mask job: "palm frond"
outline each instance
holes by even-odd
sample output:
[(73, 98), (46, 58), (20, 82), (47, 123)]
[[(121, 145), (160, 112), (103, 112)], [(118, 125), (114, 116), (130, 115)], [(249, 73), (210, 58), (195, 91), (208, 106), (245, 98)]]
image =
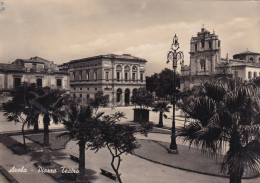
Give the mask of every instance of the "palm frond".
[(255, 140), (250, 142), (245, 146), (244, 147), (240, 144), (235, 145), (237, 146), (236, 150), (230, 148), (226, 155), (225, 154), (224, 160), (222, 166), (222, 171), (224, 172), (228, 172), (229, 174), (233, 174), (242, 175), (245, 171), (246, 170), (259, 174), (260, 172), (260, 145), (259, 141)]

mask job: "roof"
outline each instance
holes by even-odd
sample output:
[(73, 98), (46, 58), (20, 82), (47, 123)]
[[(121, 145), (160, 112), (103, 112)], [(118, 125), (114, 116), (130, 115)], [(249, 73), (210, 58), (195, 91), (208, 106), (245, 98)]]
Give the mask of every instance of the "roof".
[(112, 59), (127, 60), (139, 61), (146, 62), (148, 61), (146, 60), (141, 58), (135, 57), (129, 54), (117, 55), (113, 54), (110, 54), (106, 55), (102, 55), (91, 57), (74, 60), (71, 60), (70, 63), (75, 63), (83, 61), (86, 61), (98, 59), (105, 59), (103, 58)]
[(232, 56), (243, 55), (260, 55), (260, 53), (252, 52), (248, 50), (234, 55)]
[(52, 62), (50, 61), (49, 61), (40, 57), (36, 56), (34, 57), (29, 58), (31, 59), (16, 59), (13, 63), (20, 61), (24, 62), (25, 63), (33, 63), (31, 62), (38, 63), (43, 63), (41, 64), (48, 62)]
[(22, 67), (15, 64), (6, 64), (0, 63), (0, 71), (14, 71), (23, 72), (24, 70)]

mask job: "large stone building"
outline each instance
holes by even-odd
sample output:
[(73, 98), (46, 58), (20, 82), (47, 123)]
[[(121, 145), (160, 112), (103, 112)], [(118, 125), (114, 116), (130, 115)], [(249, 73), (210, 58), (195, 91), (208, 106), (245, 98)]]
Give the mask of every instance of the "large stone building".
[(39, 57), (33, 57), (29, 59), (17, 59), (10, 64), (0, 64), (0, 90), (2, 101), (10, 90), (19, 86), (24, 82), (35, 83), (39, 86), (42, 87), (48, 86), (55, 89), (69, 90), (69, 77), (68, 73), (63, 71), (59, 71), (57, 65), (50, 61), (43, 59)]
[(134, 89), (141, 87), (145, 87), (145, 65), (147, 61), (143, 59), (132, 56), (128, 54), (118, 55), (111, 54), (107, 55), (102, 55), (74, 60), (59, 66), (60, 70), (68, 71), (70, 75), (70, 93), (75, 97), (81, 98), (83, 103), (87, 101), (90, 98), (94, 98), (94, 94), (99, 91), (103, 91), (104, 95), (109, 95), (109, 99), (110, 103), (117, 105), (130, 105), (130, 99), (132, 95)]
[(254, 77), (260, 76), (260, 53), (255, 53), (248, 51), (237, 54), (233, 56), (233, 59), (229, 59), (228, 54), (227, 54), (226, 58), (221, 58), (221, 42), (215, 32), (211, 33), (203, 27), (196, 37), (192, 37), (190, 43), (190, 66), (182, 65), (181, 70), (181, 90), (191, 89), (195, 85), (197, 85), (203, 82), (210, 81), (217, 79), (224, 79), (225, 77), (229, 77), (234, 78), (239, 77), (243, 79), (250, 79)]

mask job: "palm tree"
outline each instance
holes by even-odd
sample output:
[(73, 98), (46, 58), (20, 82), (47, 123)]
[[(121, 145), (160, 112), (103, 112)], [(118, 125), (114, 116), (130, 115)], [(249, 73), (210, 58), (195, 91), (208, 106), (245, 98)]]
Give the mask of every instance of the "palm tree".
[(49, 127), (51, 119), (56, 124), (60, 122), (64, 115), (64, 110), (62, 110), (65, 104), (67, 99), (67, 95), (64, 94), (64, 91), (51, 89), (48, 87), (44, 87), (46, 88), (42, 88), (36, 93), (34, 93), (35, 97), (31, 102), (34, 108), (38, 110), (43, 116), (44, 132), (44, 151), (42, 164), (48, 165), (52, 163), (49, 159), (48, 154), (48, 147), (50, 146), (49, 139)]
[(184, 127), (177, 129), (177, 135), (187, 141), (192, 145), (202, 148), (202, 152), (206, 152), (210, 149), (214, 153), (223, 153), (226, 147), (228, 148), (222, 164), (222, 171), (230, 175), (230, 183), (240, 183), (244, 172), (247, 170), (254, 172), (259, 173), (260, 153), (260, 135), (259, 131), (260, 127), (260, 96), (259, 88), (254, 84), (237, 80), (231, 80), (226, 87), (219, 83), (205, 83), (199, 88), (200, 92), (195, 92), (186, 98), (182, 98), (182, 103), (178, 104), (184, 112), (195, 120)]
[(99, 113), (94, 116), (93, 117), (93, 112), (94, 108), (90, 106), (82, 106), (78, 104), (81, 102), (71, 100), (69, 102), (68, 100), (68, 105), (65, 110), (67, 114), (63, 119), (63, 123), (68, 131), (59, 135), (60, 137), (65, 136), (71, 139), (71, 140), (75, 140), (78, 141), (79, 149), (79, 174), (77, 177), (77, 182), (84, 182), (86, 181), (85, 170), (85, 153), (86, 143), (98, 143), (97, 139), (98, 129), (97, 125), (99, 124), (99, 119), (103, 114), (104, 113)]
[(163, 117), (166, 118), (167, 118), (167, 115), (163, 114), (166, 112), (170, 112), (170, 110), (171, 106), (168, 105), (169, 103), (165, 101), (160, 101), (156, 102), (153, 106), (153, 107), (152, 111), (157, 112), (159, 112), (159, 120), (158, 127), (163, 127)]

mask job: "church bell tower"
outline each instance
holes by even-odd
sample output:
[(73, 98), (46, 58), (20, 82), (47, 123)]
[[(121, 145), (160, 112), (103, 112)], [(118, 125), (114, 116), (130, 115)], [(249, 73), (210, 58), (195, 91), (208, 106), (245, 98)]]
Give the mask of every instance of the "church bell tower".
[(213, 33), (211, 33), (203, 27), (200, 32), (197, 33), (197, 37), (192, 37), (190, 43), (190, 75), (208, 75), (215, 74), (215, 69), (216, 65), (220, 63), (221, 55), (221, 42), (215, 34), (214, 30), (213, 29)]

